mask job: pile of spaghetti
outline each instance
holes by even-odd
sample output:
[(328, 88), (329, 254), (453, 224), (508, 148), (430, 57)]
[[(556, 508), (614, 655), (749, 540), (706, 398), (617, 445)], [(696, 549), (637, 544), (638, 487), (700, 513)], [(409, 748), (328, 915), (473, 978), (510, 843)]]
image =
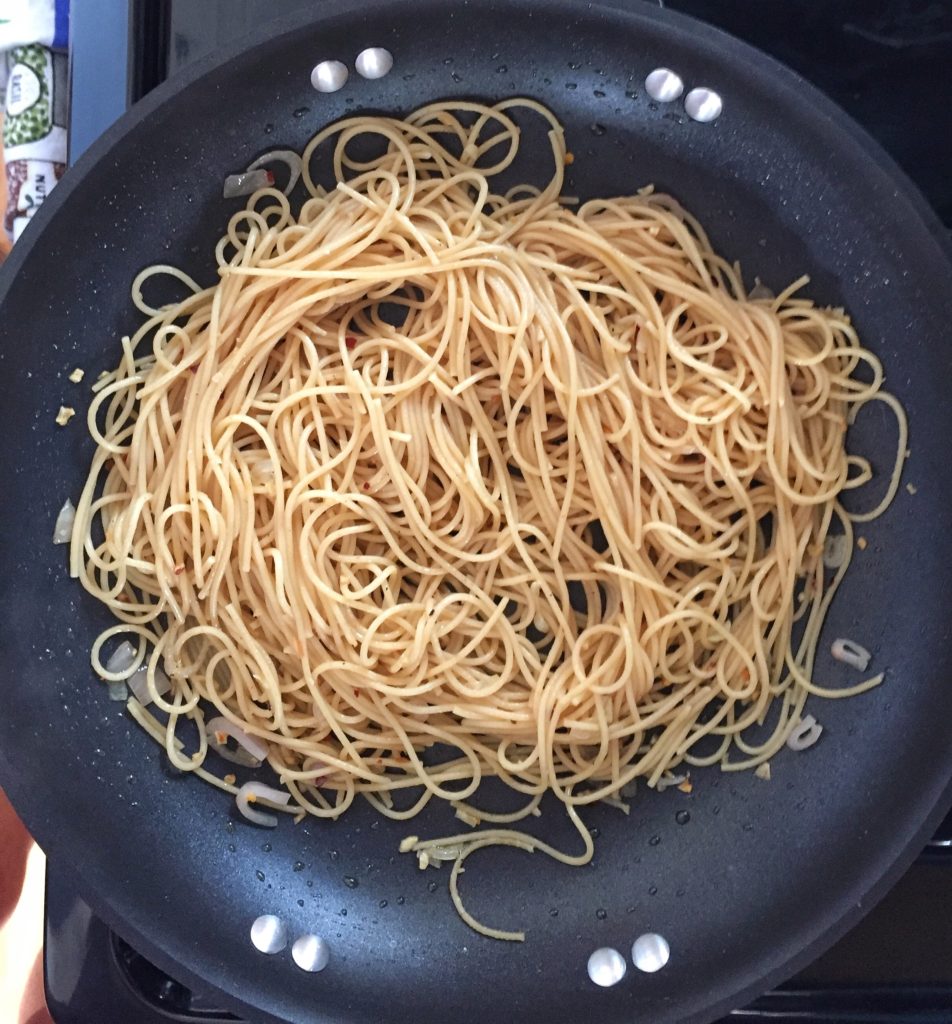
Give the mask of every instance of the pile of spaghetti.
[[(905, 441), (881, 504), (861, 517), (846, 515), (839, 498), (871, 477), (870, 464), (844, 450), (850, 416), (872, 398), (902, 409), (881, 389), (882, 367), (859, 342), (845, 313), (796, 297), (801, 280), (779, 295), (747, 290), (738, 269), (713, 251), (701, 227), (672, 197), (652, 192), (580, 203), (561, 195), (567, 147), (552, 113), (529, 100), (496, 104), (436, 103), (399, 119), (354, 116), (316, 135), (302, 156), (306, 198), (296, 210), (277, 187), (260, 188), (233, 217), (217, 248), (218, 281), (204, 289), (171, 267), (150, 267), (133, 286), (145, 322), (122, 346), (120, 365), (97, 381), (88, 421), (97, 446), (72, 533), (71, 572), (121, 620), (93, 648), (93, 667), (109, 680), (144, 672), (146, 698), (129, 706), (177, 765), (234, 792), (205, 755), (231, 735), (267, 759), (294, 811), (335, 818), (360, 794), (386, 815), (410, 819), (432, 799), (451, 801), (466, 824), (495, 827), (403, 845), (421, 857), (454, 860), (453, 893), (462, 860), (479, 846), (507, 843), (584, 864), (592, 840), (577, 818), (580, 805), (615, 800), (639, 777), (653, 787), (677, 766), (714, 764), (732, 771), (762, 764), (786, 742), (810, 695), (849, 696), (878, 683), (880, 675), (831, 691), (811, 679), (820, 626), (848, 556), (832, 574), (823, 564), (826, 539), (878, 514), (895, 494)], [(521, 135), (514, 117), (546, 120), (554, 174), (544, 187), (494, 188), (517, 156)], [(562, 854), (508, 825), (534, 812), (547, 791), (563, 802), (585, 841), (579, 855)], [(517, 811), (492, 815), (478, 809), (478, 787), (493, 776), (521, 796)], [(187, 289), (181, 301), (154, 309), (141, 294), (148, 276), (171, 274)], [(118, 669), (106, 665), (108, 641), (131, 640), (136, 656)], [(332, 167), (336, 187), (313, 180), (319, 166)], [(191, 754), (183, 739), (189, 719), (199, 727)]]

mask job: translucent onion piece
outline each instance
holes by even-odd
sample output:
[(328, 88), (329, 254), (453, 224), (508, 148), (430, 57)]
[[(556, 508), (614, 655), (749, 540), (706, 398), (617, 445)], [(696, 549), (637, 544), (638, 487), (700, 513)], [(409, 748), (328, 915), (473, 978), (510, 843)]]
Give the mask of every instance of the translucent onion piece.
[(767, 299), (771, 299), (775, 298), (774, 292), (757, 278), (754, 286), (748, 291), (748, 299), (752, 300)]
[(289, 170), (289, 180), (283, 190), (287, 196), (292, 192), (301, 175), (302, 169), (302, 164), (300, 155), (292, 150), (283, 149), (271, 151), (259, 157), (248, 166), (247, 171), (250, 172), (264, 167), (270, 163), (279, 162), (285, 164)]
[(137, 649), (130, 641), (124, 640), (110, 657), (105, 666), (106, 673), (123, 678), (123, 673), (130, 674), (137, 657)]
[(658, 780), (655, 789), (660, 792), (670, 787), (677, 786), (687, 780), (687, 775), (681, 775), (673, 774), (669, 772), (665, 772)]
[[(205, 729), (209, 745), (224, 758), (234, 763), (250, 767), (259, 767), (268, 755), (268, 748), (266, 743), (250, 735), (238, 726), (219, 716), (207, 722)], [(229, 748), (226, 741), (221, 740), (222, 735), (234, 739), (238, 745), (238, 749)]]
[(55, 523), (53, 535), (53, 544), (65, 544), (70, 542), (75, 518), (75, 508), (70, 499), (67, 499), (59, 512)]
[(812, 715), (808, 715), (800, 721), (790, 734), (787, 740), (787, 746), (791, 749), (797, 751), (805, 750), (816, 743), (822, 733), (823, 728)]
[(109, 681), (108, 686), (109, 700), (118, 702), (120, 701), (125, 702), (128, 697), (128, 691), (125, 681)]
[(286, 806), (291, 798), (289, 793), (276, 790), (259, 782), (248, 782), (241, 786), (236, 795), (236, 804), (240, 812), (247, 820), (264, 827), (276, 827), (278, 823), (277, 817), (254, 809), (251, 805), (259, 800), (267, 801), (272, 804)]
[(848, 556), (849, 550), (846, 534), (829, 534), (824, 543), (823, 562), (826, 567), (834, 569), (841, 567)]
[(270, 171), (259, 169), (243, 173), (230, 175), (225, 179), (223, 187), (223, 198), (227, 199), (232, 198), (251, 195), (260, 189), (272, 186), (274, 179)]
[[(152, 696), (148, 686), (148, 665), (142, 665), (128, 678), (128, 687), (139, 702), (144, 706), (148, 706), (152, 701)], [(155, 674), (155, 688), (159, 696), (164, 696), (171, 688), (171, 682), (163, 671), (157, 667)]]
[(846, 638), (837, 638), (833, 643), (831, 649), (832, 656), (838, 661), (845, 663), (862, 672), (867, 669), (871, 659), (871, 653), (860, 645)]

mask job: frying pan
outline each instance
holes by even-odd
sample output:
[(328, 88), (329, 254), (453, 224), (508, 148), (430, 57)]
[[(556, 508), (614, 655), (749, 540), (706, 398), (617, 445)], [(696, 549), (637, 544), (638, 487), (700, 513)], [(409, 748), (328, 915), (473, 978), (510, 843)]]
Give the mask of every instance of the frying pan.
[[(106, 921), (156, 964), (189, 984), (219, 989), (229, 1007), (255, 1020), (356, 1022), (516, 1019), (523, 1021), (709, 1021), (789, 975), (833, 942), (899, 877), (952, 800), (952, 660), (945, 584), (952, 561), (952, 534), (942, 527), (950, 504), (952, 270), (934, 217), (894, 165), (855, 125), (806, 83), (753, 49), (684, 17), (635, 3), (426, 0), (361, 3), (327, 0), (315, 11), (180, 76), (141, 102), (82, 158), (46, 202), (3, 270), (0, 285), (0, 476), (6, 491), (0, 510), (1, 782), (47, 853), (74, 866), (84, 895)], [(92, 678), (87, 651), (109, 616), (68, 580), (64, 552), (49, 540), (63, 498), (77, 495), (92, 448), (79, 417), (65, 429), (53, 423), (60, 403), (85, 409), (89, 391), (66, 380), (77, 364), (90, 379), (117, 360), (118, 338), (138, 320), (127, 295), (133, 274), (153, 261), (173, 261), (204, 283), (214, 280), (213, 247), (232, 207), (221, 199), (221, 180), (270, 148), (302, 145), (322, 125), (353, 111), (406, 111), (440, 96), (498, 98), (522, 94), (542, 99), (563, 119), (575, 158), (568, 188), (581, 196), (627, 193), (650, 181), (673, 193), (702, 218), (718, 248), (775, 289), (807, 271), (817, 301), (846, 306), (910, 414), (911, 451), (902, 491), (887, 515), (862, 530), (867, 539), (829, 615), (816, 676), (831, 682), (849, 681), (827, 654), (833, 636), (850, 636), (868, 645), (886, 683), (856, 700), (811, 702), (826, 731), (815, 748), (774, 758), (772, 779), (696, 771), (692, 794), (640, 792), (629, 819), (610, 808), (591, 808), (585, 822), (598, 833), (594, 864), (576, 870), (513, 850), (489, 849), (472, 858), (463, 882), (469, 908), (493, 925), (527, 930), (523, 945), (496, 943), (468, 931), (449, 904), (445, 872), (423, 871), (396, 850), (408, 828), (358, 806), (337, 823), (285, 821), (272, 833), (235, 821), (225, 795), (166, 769), (160, 752)], [(600, 990), (587, 979), (586, 959), (598, 946), (627, 951), (644, 932), (660, 932), (670, 943), (671, 960), (657, 975), (630, 969), (621, 984)], [(306, 975), (285, 952), (265, 957), (249, 942), (249, 926), (263, 912), (281, 916), (291, 934), (318, 933), (331, 947), (327, 970)], [(688, 84), (715, 87), (725, 104), (716, 123), (695, 123), (678, 104), (650, 103), (641, 82), (657, 66), (674, 67)], [(396, 63), (383, 80), (352, 79), (336, 94), (317, 94), (308, 81), (315, 62), (332, 57), (349, 63), (364, 46), (388, 47)], [(895, 425), (876, 405), (863, 412), (849, 440), (883, 471), (895, 451)], [(554, 805), (533, 826), (562, 848), (574, 848), (572, 832)], [(434, 836), (456, 827), (447, 809), (430, 806), (411, 831)], [(527, 141), (523, 176), (541, 181), (549, 156)]]

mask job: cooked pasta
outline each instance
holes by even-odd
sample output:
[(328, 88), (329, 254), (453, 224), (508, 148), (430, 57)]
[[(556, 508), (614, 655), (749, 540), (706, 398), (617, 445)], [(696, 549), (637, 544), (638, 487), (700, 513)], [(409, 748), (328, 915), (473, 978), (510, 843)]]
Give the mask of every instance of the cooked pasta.
[[(145, 320), (123, 343), (118, 366), (97, 381), (87, 419), (96, 447), (71, 534), (71, 573), (120, 620), (94, 647), (94, 668), (112, 637), (133, 641), (155, 715), (134, 698), (129, 707), (177, 766), (236, 792), (214, 772), (207, 719), (222, 717), (265, 753), (295, 812), (335, 819), (360, 795), (389, 817), (412, 818), (434, 799), (451, 802), (467, 827), (488, 822), (493, 828), (404, 843), (424, 863), (452, 860), (452, 892), (466, 921), (489, 935), (522, 938), (478, 924), (462, 907), (456, 885), (464, 858), (484, 845), (512, 845), (580, 864), (591, 858), (592, 842), (577, 809), (597, 801), (622, 802), (636, 779), (654, 787), (691, 766), (755, 767), (779, 753), (800, 723), (807, 698), (860, 694), (883, 676), (838, 689), (813, 679), (819, 631), (852, 549), (852, 520), (840, 498), (872, 477), (869, 462), (844, 448), (848, 422), (870, 400), (886, 401), (900, 423), (897, 461), (878, 515), (896, 492), (906, 444), (904, 411), (882, 388), (881, 363), (861, 345), (847, 315), (799, 296), (804, 278), (776, 296), (746, 288), (739, 269), (714, 252), (701, 225), (670, 196), (652, 191), (579, 203), (561, 196), (567, 145), (556, 117), (532, 100), (434, 103), (401, 119), (358, 115), (324, 129), (303, 151), (303, 202), (263, 187), (233, 215), (216, 250), (217, 281), (205, 288), (171, 266), (151, 267), (136, 278), (132, 295)], [(495, 185), (515, 165), (521, 138), (516, 118), (545, 121), (554, 171), (543, 187)], [(510, 826), (532, 814), (550, 791), (567, 809), (584, 841), (580, 854), (567, 855)], [(479, 809), (481, 783), (490, 777), (517, 793), (521, 809), (495, 815)], [(153, 277), (169, 275), (185, 290), (182, 300), (154, 308), (144, 296)], [(835, 569), (824, 568), (824, 544), (839, 530), (846, 536)]]

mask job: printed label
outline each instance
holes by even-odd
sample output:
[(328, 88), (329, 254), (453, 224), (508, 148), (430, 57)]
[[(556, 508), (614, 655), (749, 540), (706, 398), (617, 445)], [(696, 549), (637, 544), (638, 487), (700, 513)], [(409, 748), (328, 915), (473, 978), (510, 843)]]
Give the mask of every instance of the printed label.
[(15, 65), (11, 71), (7, 86), (6, 109), (9, 115), (19, 115), (37, 103), (41, 94), (41, 81), (35, 72), (25, 64), (20, 63)]

